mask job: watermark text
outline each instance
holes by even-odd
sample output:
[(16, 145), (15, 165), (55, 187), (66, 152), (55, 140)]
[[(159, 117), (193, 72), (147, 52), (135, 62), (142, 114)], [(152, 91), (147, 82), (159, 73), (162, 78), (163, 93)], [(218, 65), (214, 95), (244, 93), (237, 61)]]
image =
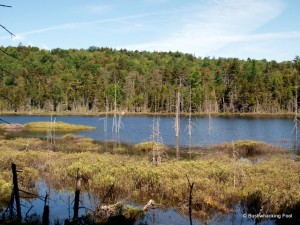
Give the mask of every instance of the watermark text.
[(291, 214), (243, 214), (244, 219), (245, 218), (254, 219), (260, 219), (258, 218), (263, 219), (289, 219), (293, 218), (293, 215)]

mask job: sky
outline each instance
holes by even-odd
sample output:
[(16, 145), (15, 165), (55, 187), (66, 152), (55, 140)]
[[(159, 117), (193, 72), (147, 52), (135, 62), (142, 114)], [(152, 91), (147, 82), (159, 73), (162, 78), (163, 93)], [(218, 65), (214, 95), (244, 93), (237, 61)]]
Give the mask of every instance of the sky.
[(20, 0), (0, 0), (0, 4), (11, 5), (12, 8), (0, 7), (0, 24), (16, 35), (12, 37), (9, 33), (0, 27), (0, 46), (17, 46), (21, 44), (27, 46), (35, 46), (41, 49), (46, 49), (50, 50), (55, 48), (72, 49), (86, 49), (92, 46), (144, 51), (178, 51), (192, 54), (198, 57), (234, 57), (242, 59), (263, 59), (280, 61), (290, 61), (300, 54), (300, 0), (126, 0), (45, 0), (41, 1), (35, 0), (28, 1)]

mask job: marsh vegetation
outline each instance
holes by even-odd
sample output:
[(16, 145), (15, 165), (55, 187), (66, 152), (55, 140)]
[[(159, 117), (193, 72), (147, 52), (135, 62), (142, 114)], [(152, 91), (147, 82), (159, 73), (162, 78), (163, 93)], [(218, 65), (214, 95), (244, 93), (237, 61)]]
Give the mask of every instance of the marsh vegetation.
[[(216, 214), (223, 213), (233, 213), (235, 206), (239, 204), (244, 213), (263, 213), (268, 214), (293, 213), (295, 222), (298, 215), (295, 210), (299, 210), (300, 195), (299, 191), (300, 185), (300, 162), (291, 158), (284, 149), (260, 142), (250, 141), (240, 141), (217, 146), (206, 149), (205, 153), (194, 152), (192, 159), (187, 157), (180, 160), (176, 160), (171, 148), (168, 155), (159, 166), (154, 166), (151, 162), (149, 143), (141, 144), (136, 146), (128, 145), (119, 145), (115, 152), (111, 150), (114, 145), (109, 146), (108, 150), (104, 143), (71, 135), (67, 135), (61, 138), (57, 137), (55, 151), (47, 149), (47, 140), (34, 138), (16, 138), (8, 140), (0, 139), (1, 152), (0, 161), (1, 172), (0, 177), (0, 190), (2, 202), (9, 201), (11, 190), (11, 177), (10, 166), (11, 162), (16, 162), (23, 171), (20, 175), (20, 184), (25, 189), (35, 189), (34, 185), (37, 181), (42, 180), (59, 190), (63, 189), (72, 190), (74, 186), (76, 172), (79, 167), (86, 178), (83, 189), (96, 194), (103, 203), (114, 203), (121, 199), (125, 199), (131, 202), (147, 202), (150, 198), (155, 200), (162, 208), (175, 207), (187, 216), (188, 210), (189, 189), (187, 177), (195, 184), (193, 191), (193, 217), (209, 220)], [(161, 151), (167, 150), (162, 147)]]

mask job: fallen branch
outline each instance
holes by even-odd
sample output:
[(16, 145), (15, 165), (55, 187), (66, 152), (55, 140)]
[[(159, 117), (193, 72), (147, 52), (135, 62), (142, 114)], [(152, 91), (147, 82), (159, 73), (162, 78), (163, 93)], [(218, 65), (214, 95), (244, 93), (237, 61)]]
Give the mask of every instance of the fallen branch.
[(117, 206), (121, 205), (123, 203), (121, 202), (117, 202), (117, 203), (110, 205), (103, 205), (98, 208), (95, 213), (95, 216), (103, 218), (107, 218), (111, 216), (113, 216), (117, 214)]
[(155, 206), (155, 201), (151, 199), (150, 199), (148, 203), (143, 207), (143, 211), (147, 211)]
[(130, 217), (138, 217), (145, 212), (154, 207), (156, 203), (155, 202), (154, 200), (150, 199), (146, 205), (141, 209), (137, 208), (127, 205), (123, 204), (122, 202), (118, 202), (114, 204), (108, 205), (103, 205), (98, 208), (94, 214), (95, 216), (103, 219), (104, 218), (108, 218), (113, 216), (124, 215), (130, 215)]

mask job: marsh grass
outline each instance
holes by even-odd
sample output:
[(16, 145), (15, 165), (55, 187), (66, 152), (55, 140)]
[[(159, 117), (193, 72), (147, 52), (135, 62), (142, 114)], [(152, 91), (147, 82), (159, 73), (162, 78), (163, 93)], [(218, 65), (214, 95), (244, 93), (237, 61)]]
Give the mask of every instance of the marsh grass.
[(52, 126), (55, 130), (60, 131), (66, 131), (79, 130), (83, 130), (96, 129), (96, 127), (91, 126), (79, 125), (66, 123), (58, 121), (58, 122), (53, 123), (49, 122), (31, 122), (24, 125), (25, 129), (30, 130), (34, 129), (35, 130), (45, 130), (45, 131), (52, 128)]
[(13, 129), (18, 130), (37, 131), (41, 132), (42, 131), (46, 131), (50, 129), (54, 129), (59, 132), (60, 131), (76, 131), (85, 130), (96, 129), (96, 127), (90, 126), (80, 125), (72, 124), (61, 122), (57, 122), (53, 123), (49, 122), (31, 122), (23, 125), (19, 124), (0, 124), (0, 129), (2, 129), (7, 130), (7, 129), (11, 130)]
[(265, 143), (266, 142), (251, 140), (239, 140), (232, 143), (225, 143), (211, 147), (210, 148), (210, 149), (219, 151), (227, 153), (227, 154), (232, 156), (233, 155), (235, 150), (238, 157), (252, 157), (264, 155), (281, 154), (285, 154), (288, 152), (285, 148)]
[(168, 149), (164, 144), (157, 142), (144, 142), (137, 144), (134, 146), (136, 150), (145, 152), (149, 152), (153, 150), (153, 148), (157, 149), (159, 151), (164, 151)]
[[(1, 151), (0, 160), (0, 181), (1, 193), (9, 193), (11, 177), (10, 166), (12, 161), (25, 171), (21, 174), (22, 187), (27, 188), (34, 182), (42, 179), (59, 190), (64, 189), (73, 190), (77, 169), (79, 168), (85, 176), (89, 178), (83, 185), (83, 189), (97, 194), (104, 202), (115, 202), (119, 199), (125, 199), (129, 201), (145, 202), (151, 198), (164, 207), (177, 207), (186, 213), (189, 196), (189, 192), (186, 174), (195, 184), (193, 191), (193, 215), (198, 217), (207, 218), (212, 214), (219, 212), (223, 213), (232, 211), (233, 206), (241, 202), (248, 213), (253, 209), (258, 209), (263, 213), (279, 213), (292, 210), (300, 201), (300, 162), (290, 159), (289, 155), (279, 154), (273, 154), (266, 157), (264, 161), (257, 163), (236, 160), (233, 164), (233, 159), (227, 151), (211, 153), (191, 160), (176, 160), (171, 158), (163, 162), (159, 167), (150, 164), (147, 156), (135, 154), (113, 154), (102, 150), (99, 144), (90, 139), (84, 139), (74, 136), (66, 136), (61, 139), (61, 149), (71, 146), (68, 151), (46, 151), (46, 140), (17, 138), (9, 140), (0, 140)], [(248, 148), (248, 143), (242, 144), (238, 142), (235, 147), (236, 151), (244, 152), (244, 148)], [(72, 148), (83, 149), (79, 151), (71, 151)], [(230, 147), (225, 145), (224, 149), (230, 151)], [(260, 144), (255, 144), (255, 148), (259, 148)]]

